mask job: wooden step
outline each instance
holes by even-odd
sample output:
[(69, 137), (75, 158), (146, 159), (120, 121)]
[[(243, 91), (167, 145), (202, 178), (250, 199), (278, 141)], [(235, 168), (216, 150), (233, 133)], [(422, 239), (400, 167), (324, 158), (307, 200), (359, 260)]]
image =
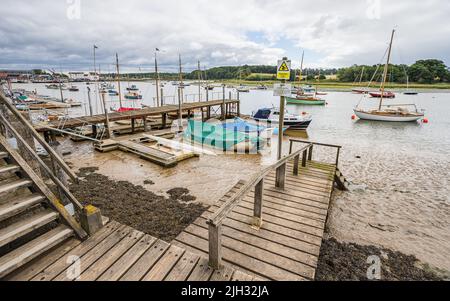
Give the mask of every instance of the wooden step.
[(0, 247), (4, 246), (9, 243), (15, 241), (15, 240), (28, 234), (35, 230), (56, 220), (59, 216), (59, 214), (50, 209), (43, 211), (35, 214), (30, 217), (20, 221), (0, 230)]
[(0, 194), (5, 193), (11, 192), (20, 188), (28, 187), (32, 185), (32, 181), (24, 179), (22, 179), (9, 183), (5, 184), (0, 186)]
[(0, 167), (0, 174), (6, 173), (10, 173), (19, 171), (20, 169), (20, 167), (16, 165), (8, 165)]
[(61, 225), (56, 228), (40, 236), (19, 248), (11, 252), (0, 258), (0, 279), (1, 279), (18, 268), (24, 265), (62, 242), (68, 238), (74, 235), (73, 230), (63, 225)]
[(39, 194), (34, 194), (29, 196), (21, 196), (13, 199), (7, 203), (0, 205), (0, 222), (14, 216), (27, 210), (37, 204), (45, 200), (45, 197)]
[(0, 151), (0, 159), (3, 159), (9, 157), (9, 154), (6, 152), (4, 152)]

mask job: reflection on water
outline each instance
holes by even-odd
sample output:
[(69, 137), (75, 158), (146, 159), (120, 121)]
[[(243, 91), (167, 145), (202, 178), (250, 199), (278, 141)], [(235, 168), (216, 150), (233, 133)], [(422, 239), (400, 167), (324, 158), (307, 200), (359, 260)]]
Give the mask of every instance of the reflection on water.
[[(377, 244), (409, 254), (413, 254), (423, 261), (450, 271), (450, 93), (423, 93), (416, 96), (398, 95), (397, 99), (385, 101), (392, 104), (415, 102), (419, 108), (425, 109), (429, 124), (415, 123), (386, 123), (352, 120), (353, 109), (361, 99), (360, 95), (331, 91), (325, 98), (328, 104), (324, 107), (287, 105), (288, 110), (293, 113), (310, 112), (314, 117), (308, 132), (287, 132), (289, 136), (343, 146), (340, 168), (348, 179), (356, 185), (352, 192), (335, 192), (329, 225), (331, 234), (339, 239), (366, 244)], [(118, 152), (103, 154), (95, 153), (89, 144), (74, 144), (67, 140), (64, 145), (74, 152), (69, 158), (76, 167), (99, 166), (101, 172), (120, 180), (126, 180), (142, 185), (144, 180), (151, 179), (156, 185), (144, 187), (163, 193), (174, 186), (187, 187), (202, 202), (211, 205), (239, 180), (247, 178), (259, 169), (275, 160), (277, 139), (273, 139), (272, 150), (263, 156), (230, 155), (204, 156), (183, 162), (173, 169), (164, 169), (131, 155)], [(278, 106), (279, 98), (273, 97), (271, 91), (253, 91), (242, 95), (241, 111), (248, 115), (262, 107)], [(133, 83), (140, 87), (146, 104), (152, 105), (152, 98), (156, 94), (155, 87), (150, 83)], [(86, 89), (80, 84), (81, 91), (69, 95), (87, 104)], [(29, 88), (36, 87), (39, 93), (58, 95), (58, 91), (47, 90), (41, 85), (30, 85)], [(317, 157), (330, 160), (333, 155), (318, 147)], [(377, 105), (377, 100), (363, 99), (364, 106), (372, 107)], [(165, 95), (175, 95), (175, 87), (166, 84)], [(192, 86), (185, 89), (186, 94), (196, 94), (198, 87)], [(118, 104), (115, 98), (109, 98), (109, 104)], [(285, 136), (285, 152), (288, 148), (288, 138)], [(77, 113), (83, 114), (84, 107)]]

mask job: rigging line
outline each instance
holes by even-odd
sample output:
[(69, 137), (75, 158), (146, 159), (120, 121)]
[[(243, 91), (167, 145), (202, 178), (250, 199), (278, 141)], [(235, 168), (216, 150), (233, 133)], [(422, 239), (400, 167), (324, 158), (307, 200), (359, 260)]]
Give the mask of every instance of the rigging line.
[[(377, 73), (378, 73), (380, 67), (388, 52), (389, 48), (387, 48), (383, 56), (380, 61), (377, 65), (377, 67), (372, 77), (367, 86), (367, 89), (369, 89), (375, 78)], [(364, 92), (362, 96), (361, 96), (359, 101), (357, 105), (357, 107), (358, 109), (363, 99), (367, 97), (367, 94), (365, 93)]]

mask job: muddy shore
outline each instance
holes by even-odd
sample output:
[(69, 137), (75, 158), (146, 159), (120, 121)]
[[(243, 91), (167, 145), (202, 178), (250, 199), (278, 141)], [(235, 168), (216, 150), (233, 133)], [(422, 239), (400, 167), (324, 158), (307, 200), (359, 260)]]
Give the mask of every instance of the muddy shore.
[[(443, 271), (433, 270), (427, 265), (422, 264), (415, 256), (403, 254), (399, 252), (381, 248), (374, 246), (364, 246), (351, 243), (346, 243), (338, 242), (335, 238), (323, 239), (315, 280), (318, 281), (366, 281), (370, 280), (393, 281), (437, 281), (448, 280), (450, 276)], [(369, 261), (369, 256), (377, 256), (380, 260), (380, 279), (375, 278), (368, 279), (368, 271), (374, 262)]]
[(103, 175), (96, 173), (97, 168), (81, 168), (77, 174), (81, 179), (79, 184), (71, 184), (70, 188), (76, 197), (86, 204), (88, 203), (100, 208), (103, 215), (148, 234), (168, 242), (172, 240), (186, 227), (201, 215), (208, 207), (194, 202), (196, 198), (190, 194), (189, 190), (182, 188), (175, 188), (167, 191), (168, 197), (156, 194), (148, 190), (141, 186), (125, 181), (114, 181)]

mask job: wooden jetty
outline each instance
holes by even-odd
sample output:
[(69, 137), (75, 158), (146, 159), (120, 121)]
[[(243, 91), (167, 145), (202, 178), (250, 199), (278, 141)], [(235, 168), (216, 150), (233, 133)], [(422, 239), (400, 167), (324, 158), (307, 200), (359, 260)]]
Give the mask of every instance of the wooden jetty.
[[(165, 105), (161, 107), (150, 107), (132, 111), (124, 112), (116, 112), (108, 113), (108, 118), (109, 122), (113, 122), (127, 120), (131, 120), (131, 127), (134, 128), (134, 123), (138, 120), (142, 120), (145, 124), (147, 121), (147, 117), (161, 116), (162, 120), (162, 126), (165, 127), (168, 119), (168, 115), (172, 113), (178, 113), (180, 109), (179, 105)], [(185, 103), (181, 105), (181, 111), (190, 114), (196, 110), (200, 110), (205, 118), (210, 118), (212, 109), (214, 107), (220, 107), (222, 111), (222, 116), (240, 115), (240, 100), (235, 100), (226, 99), (222, 100), (214, 100), (203, 102), (189, 103)], [(46, 132), (56, 129), (62, 130), (79, 128), (88, 125), (107, 124), (107, 119), (104, 113), (99, 115), (90, 116), (62, 119), (64, 120), (51, 121), (46, 125), (39, 124), (34, 127), (39, 132)]]
[[(208, 266), (208, 259), (186, 250), (158, 239), (112, 220), (97, 233), (84, 241), (73, 238), (66, 241), (54, 249), (5, 277), (3, 280), (12, 281), (231, 281), (252, 281), (262, 280), (261, 278), (252, 276), (228, 266), (224, 266), (222, 270), (216, 271)], [(81, 274), (76, 274), (77, 268)]]
[[(307, 146), (291, 154), (246, 182), (241, 181), (213, 206), (178, 236), (173, 243), (194, 253), (204, 256), (209, 256), (211, 266), (218, 268), (224, 263), (251, 275), (270, 280), (310, 280), (314, 279), (330, 202), (338, 161), (340, 146), (328, 146), (338, 149), (336, 164), (329, 164), (313, 161), (313, 149), (316, 144), (308, 142)], [(291, 143), (301, 142), (292, 139)]]
[(158, 143), (157, 141), (148, 136), (142, 136), (129, 139), (109, 139), (94, 143), (94, 146), (97, 151), (103, 152), (107, 152), (116, 150), (120, 150), (124, 152), (132, 153), (144, 159), (164, 167), (174, 167), (180, 162), (194, 157), (198, 157), (199, 155), (191, 151), (174, 149), (169, 146)]

